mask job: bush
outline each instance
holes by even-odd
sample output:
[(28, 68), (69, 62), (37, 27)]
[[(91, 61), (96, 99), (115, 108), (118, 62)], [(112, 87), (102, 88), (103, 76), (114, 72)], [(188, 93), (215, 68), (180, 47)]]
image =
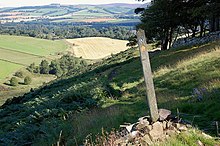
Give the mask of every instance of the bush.
[(12, 86), (17, 86), (18, 84), (18, 79), (16, 77), (12, 77), (10, 80), (11, 87)]
[(32, 81), (31, 77), (27, 76), (24, 78), (24, 83), (25, 85), (29, 85)]
[(15, 73), (15, 76), (21, 78), (25, 77), (24, 76), (24, 73), (21, 71), (19, 71)]

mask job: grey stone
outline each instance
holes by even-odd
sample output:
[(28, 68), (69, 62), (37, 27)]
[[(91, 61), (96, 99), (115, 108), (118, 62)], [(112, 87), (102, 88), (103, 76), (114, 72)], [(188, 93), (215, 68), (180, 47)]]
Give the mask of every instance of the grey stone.
[(198, 139), (197, 144), (199, 146), (204, 146), (204, 144), (199, 140)]
[(153, 128), (149, 133), (150, 137), (152, 141), (156, 141), (160, 139), (162, 136), (163, 138), (163, 127), (162, 123), (158, 122), (157, 122), (152, 125), (153, 127)]
[(129, 133), (132, 132), (133, 128), (133, 126), (136, 124), (131, 124), (133, 125), (126, 126), (126, 129)]
[(136, 127), (136, 129), (140, 130), (143, 129), (149, 125), (148, 119), (147, 121), (146, 119), (144, 120), (139, 121), (139, 122)]
[(178, 129), (181, 131), (187, 131), (187, 127), (184, 125), (180, 125), (180, 127)]
[(142, 138), (142, 142), (140, 142), (144, 145), (152, 145), (153, 143), (151, 140), (150, 136), (147, 134)]
[(169, 115), (171, 115), (171, 111), (166, 109), (160, 109), (158, 110), (159, 114), (159, 118), (162, 122), (162, 120), (166, 120)]

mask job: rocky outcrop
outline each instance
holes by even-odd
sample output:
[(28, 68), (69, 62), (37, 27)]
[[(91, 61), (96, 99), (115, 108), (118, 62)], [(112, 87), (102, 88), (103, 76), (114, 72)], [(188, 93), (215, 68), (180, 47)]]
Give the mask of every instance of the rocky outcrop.
[(177, 41), (173, 43), (172, 47), (175, 48), (184, 46), (188, 46), (201, 45), (209, 42), (216, 41), (220, 39), (220, 31), (215, 32), (211, 33), (210, 33), (206, 35), (203, 37), (187, 38), (181, 38), (177, 40)]
[(159, 117), (158, 121), (153, 123), (150, 118), (149, 116), (142, 117), (137, 120), (139, 121), (133, 124), (125, 124), (120, 126), (121, 128), (120, 133), (119, 131), (120, 136), (119, 137), (114, 143), (115, 146), (136, 145), (141, 145), (145, 146), (155, 144), (155, 142), (161, 142), (166, 140), (173, 135), (178, 134), (179, 134), (183, 131), (187, 131), (189, 127), (191, 127), (192, 126), (188, 125), (181, 120), (176, 117), (171, 115), (171, 111), (164, 109), (160, 109), (159, 112)]

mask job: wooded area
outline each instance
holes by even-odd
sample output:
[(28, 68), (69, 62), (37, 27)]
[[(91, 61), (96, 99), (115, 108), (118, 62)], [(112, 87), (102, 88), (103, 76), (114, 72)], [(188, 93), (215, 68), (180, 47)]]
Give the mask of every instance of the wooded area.
[(151, 6), (145, 9), (138, 9), (137, 13), (142, 13), (141, 18), (141, 25), (137, 26), (145, 30), (147, 34), (148, 41), (158, 41), (161, 46), (161, 50), (165, 50), (171, 47), (171, 45), (177, 38), (177, 37), (182, 35), (187, 34), (192, 37), (200, 36), (200, 37), (204, 36), (208, 32), (214, 32), (220, 30), (219, 24), (220, 12), (220, 3), (216, 0), (187, 0), (189, 1), (181, 0), (153, 0)]

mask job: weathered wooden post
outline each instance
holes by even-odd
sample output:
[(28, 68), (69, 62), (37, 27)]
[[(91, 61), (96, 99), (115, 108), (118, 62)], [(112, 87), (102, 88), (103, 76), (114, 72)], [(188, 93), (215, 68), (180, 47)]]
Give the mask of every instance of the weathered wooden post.
[(155, 122), (157, 121), (159, 117), (157, 103), (155, 91), (153, 81), (151, 67), (150, 63), (149, 54), (147, 48), (147, 44), (144, 30), (140, 29), (139, 29), (137, 33), (137, 35), (138, 43), (141, 57), (142, 67), (143, 65), (144, 78), (146, 85), (147, 96), (147, 100), (149, 105), (148, 104), (150, 111), (150, 115), (153, 122)]

